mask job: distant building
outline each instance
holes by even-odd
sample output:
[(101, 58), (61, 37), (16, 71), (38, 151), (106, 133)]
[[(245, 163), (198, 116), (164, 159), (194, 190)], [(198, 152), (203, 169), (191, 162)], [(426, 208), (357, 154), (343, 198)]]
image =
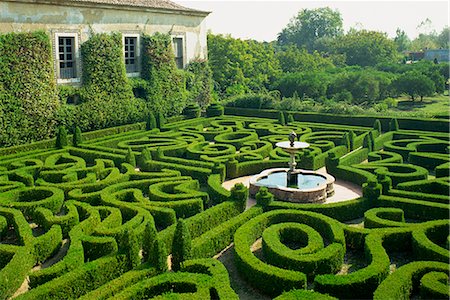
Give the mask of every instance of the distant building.
[(177, 66), (182, 69), (193, 58), (207, 59), (207, 51), (206, 28), (204, 19), (210, 13), (184, 7), (167, 0), (5, 0), (0, 2), (0, 34), (11, 32), (21, 32), (43, 30), (50, 34), (52, 43), (54, 60), (55, 76), (59, 84), (76, 84), (80, 82), (82, 69), (80, 58), (80, 44), (88, 40), (92, 31), (97, 33), (110, 32), (121, 32), (123, 36), (124, 54), (124, 60), (128, 76), (140, 76), (140, 37), (142, 33), (151, 34), (158, 32), (171, 34)]
[(404, 52), (406, 56), (408, 56), (409, 61), (414, 62), (422, 60), (422, 59), (432, 61), (437, 60), (437, 62), (450, 62), (450, 50), (448, 49), (428, 49), (426, 50), (413, 52), (415, 51), (408, 51)]
[(433, 49), (431, 50), (425, 50), (424, 57), (425, 61), (426, 60), (434, 61), (435, 59), (439, 62), (450, 62), (450, 50), (448, 49)]

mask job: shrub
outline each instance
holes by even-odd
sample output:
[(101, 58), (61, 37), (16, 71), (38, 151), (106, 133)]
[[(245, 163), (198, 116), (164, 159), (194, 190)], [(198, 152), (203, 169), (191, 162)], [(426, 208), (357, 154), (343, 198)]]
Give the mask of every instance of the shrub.
[(76, 126), (73, 135), (73, 146), (79, 146), (83, 141), (82, 133), (80, 127)]
[(56, 147), (60, 149), (61, 149), (68, 146), (68, 144), (67, 129), (63, 126), (59, 126), (58, 129), (58, 133), (56, 139)]
[(156, 128), (158, 128), (156, 119), (154, 113), (151, 111), (150, 111), (147, 117), (146, 125), (146, 129), (149, 130)]
[(189, 102), (197, 103), (202, 111), (208, 106), (212, 99), (213, 95), (213, 86), (212, 71), (207, 60), (202, 60), (196, 59), (190, 61), (186, 68), (186, 72), (192, 76), (187, 76), (187, 82), (186, 82), (188, 94), (187, 98)]
[(252, 108), (259, 109), (267, 109), (274, 108), (275, 99), (271, 96), (267, 94), (246, 94), (244, 95), (237, 95), (227, 99), (225, 101), (227, 107)]
[(183, 115), (184, 115), (189, 119), (196, 118), (200, 117), (201, 111), (201, 110), (200, 106), (196, 103), (191, 103), (186, 106), (183, 111)]
[(269, 192), (267, 187), (261, 187), (258, 192), (257, 191), (256, 198), (257, 204), (265, 208), (271, 204), (274, 199), (274, 195)]
[(223, 106), (217, 103), (213, 103), (209, 105), (206, 110), (206, 116), (209, 117), (214, 117), (221, 116), (224, 114), (224, 110)]
[(284, 126), (285, 125), (286, 125), (285, 117), (283, 112), (281, 111), (279, 112), (278, 113), (278, 122), (279, 124)]
[(183, 219), (179, 219), (177, 223), (176, 229), (175, 231), (172, 249), (172, 270), (179, 271), (181, 267), (181, 263), (191, 258), (191, 251), (192, 245), (191, 236), (188, 227)]
[(0, 147), (15, 145), (49, 138), (55, 135), (56, 119), (56, 114), (59, 107), (59, 103), (54, 76), (51, 45), (49, 36), (42, 31), (27, 33), (11, 33), (0, 36), (0, 104)]
[(159, 238), (160, 237), (155, 237), (154, 242), (153, 240), (152, 250), (150, 256), (151, 261), (153, 266), (160, 272), (164, 272), (168, 270), (167, 261), (167, 251), (165, 245)]
[[(180, 114), (185, 106), (186, 98), (186, 87), (184, 75), (181, 71), (177, 69), (175, 62), (174, 53), (172, 48), (170, 34), (155, 33), (153, 36), (143, 34), (141, 39), (143, 49), (142, 70), (142, 76), (148, 83), (146, 87), (146, 95), (145, 99), (147, 103), (148, 108), (165, 116), (171, 116)], [(163, 123), (159, 122), (158, 126), (160, 129)]]
[(396, 118), (393, 118), (389, 123), (389, 131), (395, 131), (399, 130), (399, 126), (398, 122)]
[(242, 212), (245, 209), (249, 191), (248, 190), (242, 183), (236, 183), (231, 190), (231, 200), (237, 202)]

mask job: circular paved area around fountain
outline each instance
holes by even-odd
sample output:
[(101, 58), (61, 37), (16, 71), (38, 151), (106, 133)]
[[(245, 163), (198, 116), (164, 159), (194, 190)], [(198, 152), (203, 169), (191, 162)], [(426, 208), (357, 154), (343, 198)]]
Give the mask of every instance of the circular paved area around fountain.
[[(327, 199), (323, 204), (339, 202), (351, 200), (362, 196), (362, 188), (356, 184), (338, 179), (335, 179), (334, 186), (335, 194)], [(225, 181), (222, 185), (225, 189), (229, 190), (237, 183), (243, 183), (247, 187), (249, 187), (249, 182), (250, 178), (255, 175), (246, 176), (237, 178), (231, 180)], [(247, 203), (247, 207), (251, 207), (256, 203), (254, 199), (250, 198)], [(316, 171), (322, 174), (326, 174), (326, 169), (324, 167)]]

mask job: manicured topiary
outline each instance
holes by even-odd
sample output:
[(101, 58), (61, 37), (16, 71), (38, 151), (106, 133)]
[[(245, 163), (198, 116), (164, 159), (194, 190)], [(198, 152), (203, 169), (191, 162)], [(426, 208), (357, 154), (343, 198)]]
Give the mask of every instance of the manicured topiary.
[(242, 183), (238, 183), (234, 185), (234, 186), (231, 190), (231, 198), (234, 202), (235, 200), (239, 205), (242, 211), (245, 209), (249, 191), (248, 190)]
[(135, 167), (136, 165), (136, 159), (134, 154), (131, 149), (132, 148), (128, 148), (128, 151), (125, 158), (125, 161), (131, 165)]
[(287, 116), (287, 123), (290, 124), (291, 124), (295, 121), (293, 116), (290, 112)]
[(274, 195), (269, 192), (267, 187), (261, 187), (256, 195), (256, 200), (258, 205), (260, 205), (265, 208), (265, 207), (269, 206), (274, 199)]
[(372, 203), (378, 199), (382, 192), (382, 185), (378, 183), (374, 180), (369, 180), (367, 183), (363, 184), (363, 196), (371, 201)]
[(206, 110), (206, 115), (207, 117), (211, 117), (222, 116), (224, 113), (224, 107), (221, 105), (217, 103), (213, 103), (209, 105)]
[(163, 272), (167, 271), (168, 268), (167, 263), (167, 256), (168, 256), (166, 248), (164, 242), (161, 241), (160, 238), (156, 237), (153, 242), (150, 255), (149, 257), (152, 264), (158, 271)]
[(189, 119), (196, 118), (200, 117), (201, 111), (201, 110), (200, 106), (196, 103), (192, 103), (188, 105), (187, 105), (183, 111), (183, 115), (187, 118)]
[(156, 123), (158, 128), (162, 128), (166, 122), (164, 115), (162, 112), (160, 112), (157, 114)]
[(142, 166), (143, 166), (145, 162), (152, 159), (151, 153), (149, 149), (147, 147), (143, 149), (140, 156), (139, 157), (139, 165)]
[(392, 187), (392, 181), (390, 177), (385, 174), (377, 174), (377, 181), (381, 184), (382, 188), (382, 192), (383, 194), (387, 194), (387, 193)]
[(356, 136), (353, 130), (351, 130), (348, 132), (349, 142), (349, 150), (352, 151), (355, 149), (355, 142)]
[(399, 130), (399, 126), (398, 122), (396, 118), (394, 118), (390, 120), (389, 125), (389, 131), (395, 131)]
[(278, 113), (278, 123), (284, 126), (285, 125), (286, 125), (285, 117), (283, 112), (281, 111), (279, 112)]
[(79, 146), (83, 141), (82, 133), (80, 127), (76, 126), (74, 131), (73, 138), (73, 146)]
[(373, 126), (373, 129), (377, 130), (380, 135), (382, 132), (382, 127), (381, 123), (379, 119), (376, 119)]
[(368, 149), (368, 151), (369, 153), (373, 151), (374, 149), (374, 141), (373, 136), (370, 130), (370, 132), (365, 135), (363, 141), (363, 147)]
[(140, 250), (140, 246), (138, 240), (138, 238), (133, 230), (126, 230), (125, 234), (126, 248), (128, 260), (130, 267), (133, 268), (137, 267), (141, 263), (141, 259), (139, 254)]
[(347, 132), (343, 134), (342, 139), (341, 145), (343, 145), (349, 150), (351, 150), (350, 145), (350, 140), (349, 135)]
[(192, 245), (191, 236), (188, 228), (186, 223), (183, 219), (179, 219), (177, 223), (174, 235), (172, 249), (172, 271), (180, 271), (181, 263), (191, 258), (191, 251)]
[(67, 129), (63, 126), (59, 126), (56, 140), (56, 147), (59, 149), (61, 149), (68, 146), (68, 144)]
[(153, 129), (158, 127), (157, 124), (157, 122), (154, 113), (151, 111), (150, 111), (147, 117), (146, 125), (146, 129), (148, 130)]

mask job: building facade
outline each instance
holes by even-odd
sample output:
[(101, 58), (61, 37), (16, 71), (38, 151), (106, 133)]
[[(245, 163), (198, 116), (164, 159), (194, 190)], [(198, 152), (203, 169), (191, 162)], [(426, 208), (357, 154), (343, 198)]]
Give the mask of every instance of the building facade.
[(184, 7), (167, 0), (8, 0), (0, 2), (0, 34), (12, 32), (22, 32), (42, 30), (46, 31), (51, 37), (54, 61), (55, 78), (59, 84), (79, 84), (81, 80), (82, 68), (80, 50), (80, 45), (88, 39), (92, 33), (100, 33), (121, 32), (123, 39), (123, 56), (128, 76), (140, 76), (141, 34), (169, 33), (171, 37), (177, 66), (182, 69), (193, 58), (207, 59), (207, 47), (205, 17), (210, 13)]

